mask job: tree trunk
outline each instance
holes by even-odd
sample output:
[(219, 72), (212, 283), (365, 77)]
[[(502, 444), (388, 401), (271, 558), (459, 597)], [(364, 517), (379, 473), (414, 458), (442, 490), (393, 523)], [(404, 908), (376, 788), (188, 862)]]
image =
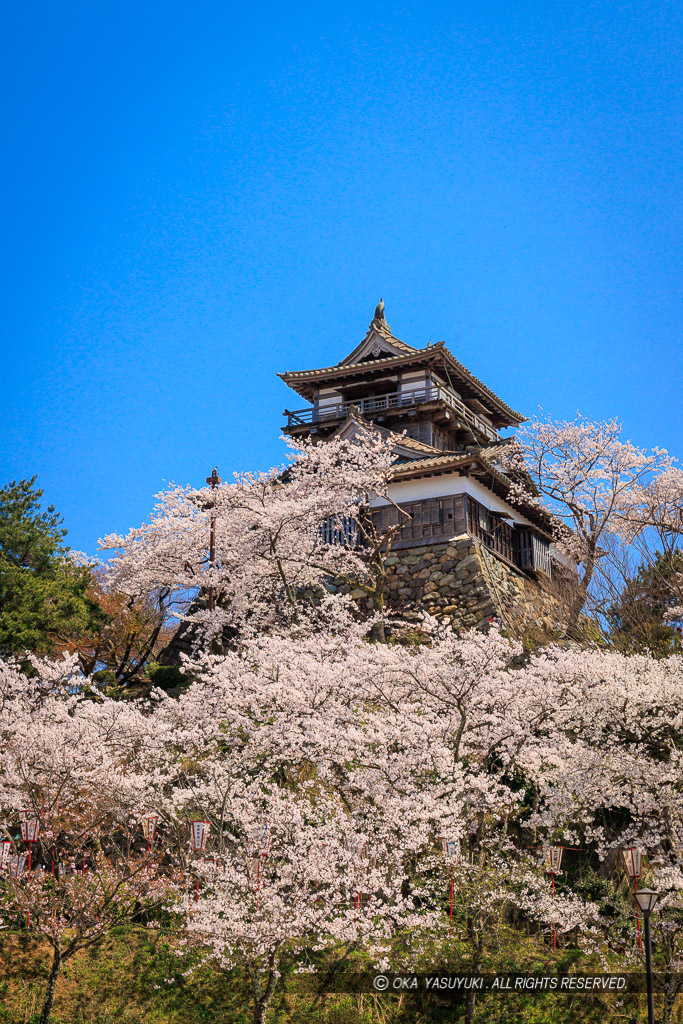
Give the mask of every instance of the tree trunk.
[(386, 643), (386, 634), (383, 620), (380, 620), (372, 625), (370, 632), (370, 640), (375, 642), (382, 643)]
[(583, 577), (576, 585), (576, 592), (570, 599), (568, 614), (568, 619), (566, 632), (569, 636), (573, 636), (577, 634), (579, 620), (587, 598), (588, 588), (590, 584), (595, 570), (596, 554), (594, 549), (589, 555), (586, 561)]
[(465, 1018), (466, 1024), (474, 1024), (475, 1016), (475, 1010), (476, 994), (475, 990), (471, 989), (467, 991), (466, 998), (466, 1009)]
[(49, 1024), (50, 1017), (56, 986), (57, 979), (61, 969), (62, 962), (61, 951), (59, 947), (55, 947), (54, 952), (52, 965), (49, 976), (41, 1015), (39, 1020), (39, 1024)]
[(265, 1024), (267, 1017), (267, 1011), (275, 991), (277, 980), (277, 975), (271, 965), (268, 975), (268, 979), (264, 990), (255, 971), (251, 970), (247, 966), (247, 970), (251, 980), (254, 1000), (254, 1011), (253, 1020), (254, 1024)]
[(265, 1024), (266, 1020), (267, 1004), (263, 999), (259, 1001), (255, 1001), (254, 1008), (254, 1013), (253, 1020), (254, 1024)]
[(372, 573), (374, 577), (374, 588), (372, 594), (372, 605), (373, 611), (381, 616), (378, 622), (374, 623), (371, 629), (370, 635), (370, 639), (376, 642), (385, 643), (386, 639), (384, 620), (385, 594), (386, 571), (384, 565), (381, 551), (378, 549), (376, 553), (375, 562), (372, 568)]
[(253, 1024), (266, 1024), (268, 1008), (271, 1002), (275, 987), (274, 978), (272, 985), (270, 980), (265, 992), (260, 998), (254, 996), (254, 1009)]

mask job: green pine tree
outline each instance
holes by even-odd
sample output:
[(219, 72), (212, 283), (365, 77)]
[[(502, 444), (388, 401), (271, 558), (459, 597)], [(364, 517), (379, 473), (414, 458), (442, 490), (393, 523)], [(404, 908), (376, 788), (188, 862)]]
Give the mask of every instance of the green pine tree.
[(67, 532), (62, 526), (62, 519), (52, 505), (43, 510), (40, 503), (43, 492), (35, 486), (36, 476), (29, 480), (13, 481), (0, 489), (0, 657), (27, 653), (50, 654), (69, 646), (75, 638), (101, 621), (104, 616), (99, 606), (88, 597), (90, 570), (73, 564), (64, 541)]
[(667, 621), (666, 613), (676, 602), (677, 582), (683, 573), (683, 555), (678, 549), (667, 553), (657, 552), (653, 560), (642, 564), (634, 577), (626, 580), (619, 600), (610, 607), (607, 614), (612, 641), (617, 648), (625, 653), (640, 653), (660, 657), (666, 657), (681, 650), (680, 634), (675, 625)]

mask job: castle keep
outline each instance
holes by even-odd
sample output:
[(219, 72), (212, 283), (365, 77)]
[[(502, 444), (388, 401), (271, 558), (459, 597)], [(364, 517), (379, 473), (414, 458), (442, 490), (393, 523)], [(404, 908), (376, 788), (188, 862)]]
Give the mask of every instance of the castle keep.
[(525, 420), (460, 363), (443, 342), (416, 349), (392, 335), (381, 299), (364, 339), (335, 366), (279, 374), (282, 380), (309, 404), (304, 408), (286, 411), (285, 432), (294, 438), (352, 436), (360, 424), (396, 434), (396, 463), (388, 493), (404, 514), (386, 500), (376, 499), (370, 502), (378, 530), (398, 526), (387, 563), (389, 600), (404, 611), (421, 607), (457, 628), (481, 625), (495, 615), (517, 636), (530, 630), (549, 632), (562, 619), (561, 591), (571, 576), (553, 547), (550, 520), (532, 501), (510, 500), (513, 483), (500, 458), (507, 441), (499, 430), (516, 426)]

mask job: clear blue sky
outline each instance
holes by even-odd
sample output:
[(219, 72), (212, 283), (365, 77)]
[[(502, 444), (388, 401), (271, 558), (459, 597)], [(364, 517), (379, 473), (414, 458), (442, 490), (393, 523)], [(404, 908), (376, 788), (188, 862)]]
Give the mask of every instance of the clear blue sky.
[(93, 552), (98, 536), (142, 522), (165, 481), (200, 483), (216, 462), (223, 475), (280, 461), (281, 410), (304, 404), (275, 377), (276, 371), (334, 364), (361, 339), (381, 293), (393, 332), (413, 345), (444, 339), (458, 357), (514, 407), (530, 415), (540, 405), (553, 416), (621, 417), (632, 440), (683, 454), (681, 422), (683, 7), (667, 2), (428, 3), (255, 3), (64, 2), (12, 4), (3, 10), (3, 101), (2, 434), (0, 479), (37, 475), (46, 495), (64, 514), (72, 547)]

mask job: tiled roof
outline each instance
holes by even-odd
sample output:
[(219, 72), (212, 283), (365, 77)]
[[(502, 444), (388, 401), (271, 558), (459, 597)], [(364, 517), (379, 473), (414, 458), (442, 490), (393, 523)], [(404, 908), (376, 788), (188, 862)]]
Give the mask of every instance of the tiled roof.
[(403, 435), (390, 431), (386, 432), (396, 437), (396, 442), (404, 447), (430, 455), (433, 453), (442, 452), (442, 450), (426, 443), (418, 440), (407, 435)]
[(381, 336), (394, 347), (407, 354), (414, 353), (416, 350), (414, 346), (411, 346), (397, 338), (392, 334), (391, 330), (386, 322), (376, 318), (371, 322), (368, 333), (373, 330)]
[(365, 418), (356, 407), (351, 406), (348, 413), (347, 420), (339, 427), (334, 436), (342, 435), (350, 420), (354, 421), (367, 430), (377, 432), (386, 437), (395, 438), (397, 445), (419, 452), (426, 456), (441, 452), (442, 450), (405, 434), (401, 434)]
[(442, 452), (438, 455), (417, 459), (399, 466), (393, 472), (393, 478), (409, 475), (438, 468), (453, 468), (476, 460), (477, 456), (472, 453), (446, 453)]
[(347, 364), (336, 364), (330, 367), (301, 371), (288, 371), (277, 375), (286, 382), (290, 380), (303, 380), (336, 374), (342, 374), (347, 371), (358, 368), (371, 368), (381, 364), (400, 363), (417, 354), (423, 350), (412, 350), (405, 355), (398, 356), (394, 355), (384, 356), (380, 358)]
[(285, 372), (277, 375), (286, 383), (296, 383), (316, 380), (339, 375), (359, 369), (372, 369), (379, 367), (399, 366), (419, 356), (432, 356), (436, 353), (443, 353), (444, 362), (450, 361), (452, 368), (477, 390), (489, 397), (500, 409), (509, 414), (510, 419), (520, 423), (526, 418), (510, 407), (456, 359), (442, 341), (422, 349), (415, 349), (405, 345), (406, 353), (401, 355), (393, 355), (365, 361), (304, 371)]
[[(501, 490), (508, 492), (512, 481), (493, 466), (486, 456), (493, 454), (500, 445), (493, 445), (473, 451), (462, 453), (446, 453), (436, 456), (417, 459), (394, 466), (391, 479), (395, 481), (413, 476), (419, 476), (423, 473), (427, 475), (435, 471), (462, 468), (477, 462), (491, 477)], [(516, 506), (530, 519), (549, 531), (551, 526), (552, 518), (551, 514), (542, 508), (532, 504), (527, 505), (521, 503)]]

